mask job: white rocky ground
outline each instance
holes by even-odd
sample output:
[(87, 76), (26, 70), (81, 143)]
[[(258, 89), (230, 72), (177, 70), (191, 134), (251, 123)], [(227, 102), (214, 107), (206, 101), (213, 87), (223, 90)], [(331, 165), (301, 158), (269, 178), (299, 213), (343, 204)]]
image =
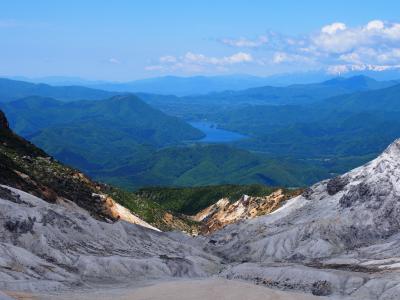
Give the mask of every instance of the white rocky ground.
[(204, 252), (184, 243), (176, 242), (166, 234), (140, 226), (121, 221), (112, 224), (95, 220), (88, 213), (71, 202), (61, 204), (51, 204), (31, 195), (15, 189), (3, 187), (1, 191), (0, 206), (0, 290), (39, 291), (60, 289), (92, 281), (113, 281), (118, 282), (157, 278), (206, 276), (219, 270), (218, 258)]
[(284, 289), (308, 291), (318, 295), (350, 295), (362, 299), (400, 299), (400, 140), (397, 140), (379, 157), (366, 165), (339, 177), (316, 184), (302, 195), (292, 199), (271, 214), (241, 223), (229, 226), (209, 237), (207, 249), (224, 259), (227, 267), (220, 275), (230, 278), (238, 278), (255, 282), (271, 287), (276, 287)]
[[(342, 176), (316, 184), (302, 195), (287, 201), (283, 206), (268, 215), (230, 225), (208, 237), (191, 238), (180, 233), (165, 233), (120, 221), (113, 224), (94, 220), (85, 211), (71, 203), (51, 204), (23, 192), (9, 188), (0, 190), (0, 289), (38, 293), (53, 292), (58, 289), (80, 289), (91, 284), (143, 282), (154, 279), (165, 281), (174, 278), (193, 278), (214, 276), (251, 282), (255, 292), (264, 287), (331, 297), (338, 299), (350, 297), (354, 299), (400, 299), (400, 139), (375, 160)], [(120, 298), (112, 296), (111, 299), (163, 299), (160, 291), (170, 291), (171, 286), (162, 284), (145, 288), (142, 295), (125, 289)], [(177, 285), (191, 295), (200, 295), (196, 299), (211, 299), (216, 297), (201, 294), (201, 290), (218, 288), (204, 281), (189, 284), (178, 281)], [(227, 297), (244, 282), (230, 281), (227, 285), (233, 284), (223, 294)], [(178, 292), (176, 299), (191, 299)], [(253, 294), (249, 294), (246, 299), (276, 299), (272, 298), (251, 298)], [(266, 295), (270, 295), (270, 290), (264, 289)], [(87, 300), (94, 294), (85, 294)], [(300, 299), (296, 296), (282, 299)]]
[(10, 295), (26, 300), (34, 298), (44, 300), (107, 300), (111, 299), (116, 300), (175, 300), (179, 299), (190, 300), (226, 299), (227, 300), (328, 300), (333, 300), (333, 298), (321, 297), (313, 296), (305, 294), (279, 291), (251, 284), (245, 282), (211, 278), (213, 279), (180, 280), (157, 282), (152, 282), (148, 285), (139, 287), (125, 286), (116, 286), (104, 287), (88, 290), (74, 291), (59, 293), (50, 293), (33, 295), (29, 293), (10, 293)]

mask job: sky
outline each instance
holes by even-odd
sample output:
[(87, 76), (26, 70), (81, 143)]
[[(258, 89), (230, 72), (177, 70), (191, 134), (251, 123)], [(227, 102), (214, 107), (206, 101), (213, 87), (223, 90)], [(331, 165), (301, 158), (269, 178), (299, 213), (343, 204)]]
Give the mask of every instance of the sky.
[(177, 0), (115, 1), (87, 0), (83, 1), (5, 0), (0, 2), (0, 76), (24, 76), (34, 78), (50, 76), (71, 76), (94, 80), (124, 81), (168, 75), (184, 76), (246, 74), (265, 76), (276, 74), (320, 70), (332, 74), (340, 74), (355, 70), (372, 70), (377, 71), (400, 68), (400, 1), (341, 0), (329, 1), (294, 0), (264, 1), (217, 0), (211, 1)]

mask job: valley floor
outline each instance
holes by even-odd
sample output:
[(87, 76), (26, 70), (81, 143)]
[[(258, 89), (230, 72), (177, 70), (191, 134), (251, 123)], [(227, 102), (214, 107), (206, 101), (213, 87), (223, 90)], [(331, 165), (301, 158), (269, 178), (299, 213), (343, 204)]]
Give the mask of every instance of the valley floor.
[(45, 294), (8, 293), (11, 299), (28, 300), (106, 300), (112, 299), (115, 300), (175, 300), (179, 299), (186, 300), (204, 300), (213, 299), (246, 300), (289, 300), (336, 299), (334, 298), (318, 297), (307, 294), (280, 291), (244, 282), (217, 278), (207, 278), (209, 279), (163, 281), (163, 282), (149, 282), (140, 284), (135, 287), (131, 285), (106, 288), (103, 285), (96, 289), (69, 292)]

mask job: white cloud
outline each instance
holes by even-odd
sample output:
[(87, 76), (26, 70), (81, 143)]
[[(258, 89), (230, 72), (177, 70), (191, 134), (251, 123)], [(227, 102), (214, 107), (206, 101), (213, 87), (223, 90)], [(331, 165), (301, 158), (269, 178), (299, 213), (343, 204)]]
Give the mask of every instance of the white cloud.
[(151, 71), (167, 71), (182, 70), (188, 72), (199, 72), (204, 71), (208, 68), (213, 68), (218, 71), (226, 71), (228, 66), (245, 63), (253, 62), (253, 58), (251, 54), (243, 52), (236, 53), (229, 56), (217, 57), (213, 57), (191, 52), (188, 52), (184, 55), (179, 57), (171, 56), (163, 56), (159, 58), (158, 64), (145, 67), (146, 70)]
[(346, 26), (344, 23), (340, 23), (339, 22), (335, 23), (322, 27), (321, 32), (327, 34), (335, 34), (336, 32), (346, 30), (347, 27)]
[(228, 57), (224, 57), (221, 61), (222, 64), (234, 64), (248, 62), (254, 61), (251, 55), (247, 53), (241, 52), (239, 52)]
[(400, 62), (400, 48), (395, 48), (387, 51), (381, 52), (383, 53), (378, 54), (377, 59), (378, 62), (383, 63), (390, 63), (395, 64)]
[(362, 62), (359, 54), (355, 52), (350, 52), (352, 53), (343, 54), (339, 56), (339, 60), (341, 60), (348, 63), (356, 63), (358, 64)]
[(369, 30), (382, 30), (384, 27), (384, 22), (383, 22), (380, 20), (372, 20), (374, 21), (370, 21), (366, 26), (366, 29)]
[(244, 48), (256, 48), (261, 46), (267, 43), (268, 41), (268, 37), (264, 35), (263, 36), (259, 36), (257, 39), (253, 40), (242, 37), (237, 39), (233, 39), (225, 38), (221, 40), (222, 43), (233, 47)]
[(339, 75), (343, 73), (347, 73), (349, 70), (348, 66), (346, 65), (332, 65), (327, 68), (327, 72), (330, 74), (337, 75)]
[(182, 60), (187, 63), (201, 64), (206, 65), (206, 64), (215, 65), (230, 65), (239, 63), (250, 62), (254, 59), (252, 57), (249, 53), (239, 52), (230, 56), (220, 57), (221, 58), (213, 57), (209, 57), (202, 54), (196, 54), (191, 52), (187, 52), (182, 59)]
[[(314, 64), (318, 63), (322, 67), (326, 67), (330, 73), (340, 73), (352, 71), (363, 70), (381, 71), (397, 67), (400, 63), (400, 23), (395, 23), (385, 22), (381, 20), (373, 20), (362, 26), (348, 27), (346, 24), (338, 22), (324, 26), (317, 32), (304, 37), (295, 38), (291, 37), (286, 39), (287, 43), (282, 47), (285, 51), (275, 51), (270, 60), (276, 64), (299, 62)], [(280, 42), (285, 39), (280, 38)]]
[(380, 48), (393, 46), (393, 43), (400, 43), (400, 23), (386, 23), (380, 20), (372, 20), (364, 26), (349, 28), (343, 23), (335, 23), (323, 27), (320, 33), (311, 38), (311, 44), (319, 50), (328, 53), (344, 53), (362, 47), (376, 47)]
[(147, 70), (168, 71), (178, 70), (187, 72), (224, 71), (231, 69), (234, 65), (238, 66), (251, 63), (253, 67), (273, 67), (270, 69), (299, 70), (319, 69), (323, 68), (334, 74), (360, 70), (381, 71), (396, 68), (400, 65), (400, 24), (381, 20), (372, 20), (368, 23), (358, 26), (349, 26), (341, 22), (336, 22), (323, 26), (314, 32), (301, 36), (290, 36), (270, 31), (254, 39), (242, 37), (236, 38), (227, 38), (219, 40), (223, 44), (238, 48), (246, 48), (246, 52), (239, 52), (225, 56), (210, 56), (199, 53), (189, 52), (181, 56), (166, 55), (159, 58), (157, 62), (151, 66), (146, 67)]

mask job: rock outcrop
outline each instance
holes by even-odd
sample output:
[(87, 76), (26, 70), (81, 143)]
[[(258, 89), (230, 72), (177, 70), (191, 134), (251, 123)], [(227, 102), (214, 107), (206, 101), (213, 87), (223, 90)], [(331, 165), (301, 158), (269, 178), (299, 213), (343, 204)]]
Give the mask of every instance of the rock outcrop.
[(226, 264), (230, 266), (222, 273), (228, 278), (239, 278), (278, 288), (300, 290), (319, 295), (333, 294), (368, 299), (400, 299), (400, 140), (397, 140), (386, 149), (383, 154), (369, 163), (337, 178), (324, 181), (313, 186), (301, 195), (289, 200), (278, 209), (268, 215), (228, 226), (208, 237), (208, 251), (223, 257)]
[(223, 198), (214, 204), (204, 209), (191, 218), (196, 221), (201, 223), (200, 230), (201, 234), (209, 234), (230, 224), (264, 215), (270, 213), (280, 207), (282, 203), (300, 192), (298, 190), (290, 191), (286, 191), (279, 189), (269, 195), (262, 197), (255, 197), (244, 195), (236, 201), (232, 202), (227, 198)]

